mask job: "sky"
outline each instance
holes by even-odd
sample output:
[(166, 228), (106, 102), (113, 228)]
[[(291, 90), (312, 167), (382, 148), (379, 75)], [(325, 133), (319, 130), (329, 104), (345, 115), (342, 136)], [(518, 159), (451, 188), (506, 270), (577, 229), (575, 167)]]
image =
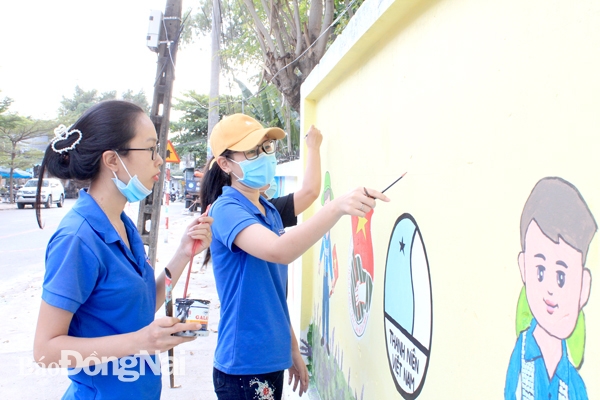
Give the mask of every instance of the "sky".
[[(150, 10), (155, 9), (164, 12), (166, 0), (17, 0), (3, 2), (0, 17), (0, 36), (4, 38), (4, 47), (0, 53), (0, 98), (9, 97), (14, 100), (10, 110), (24, 116), (43, 119), (55, 119), (63, 96), (71, 98), (77, 84), (84, 90), (97, 89), (99, 93), (116, 90), (117, 96), (129, 89), (136, 93), (143, 89), (151, 104), (158, 55), (147, 48), (146, 43)], [(176, 98), (190, 89), (205, 94), (209, 90), (210, 58), (209, 38), (180, 48), (177, 53), (174, 92)], [(193, 1), (183, 1), (183, 12), (193, 5)]]

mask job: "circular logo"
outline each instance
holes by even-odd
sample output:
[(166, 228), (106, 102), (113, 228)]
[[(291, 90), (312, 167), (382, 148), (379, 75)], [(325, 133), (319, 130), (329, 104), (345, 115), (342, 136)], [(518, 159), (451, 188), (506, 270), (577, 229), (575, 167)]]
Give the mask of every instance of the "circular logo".
[(390, 369), (398, 392), (406, 399), (415, 399), (419, 394), (425, 381), (430, 352), (432, 333), (432, 301), (431, 284), (428, 261), (421, 233), (413, 217), (409, 214), (403, 214), (397, 220), (391, 235), (387, 253), (384, 289), (384, 322), (387, 352)]

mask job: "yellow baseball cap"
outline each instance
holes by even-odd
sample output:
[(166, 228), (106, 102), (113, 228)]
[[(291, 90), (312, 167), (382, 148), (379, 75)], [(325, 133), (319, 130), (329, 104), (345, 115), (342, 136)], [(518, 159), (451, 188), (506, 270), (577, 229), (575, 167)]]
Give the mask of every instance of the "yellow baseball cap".
[(265, 135), (269, 138), (278, 140), (284, 138), (286, 134), (283, 130), (277, 127), (264, 128), (260, 123), (253, 118), (245, 114), (237, 113), (223, 118), (222, 120), (215, 125), (210, 136), (210, 145), (213, 155), (216, 157), (222, 154), (227, 149), (235, 151), (244, 151), (252, 149), (260, 143)]

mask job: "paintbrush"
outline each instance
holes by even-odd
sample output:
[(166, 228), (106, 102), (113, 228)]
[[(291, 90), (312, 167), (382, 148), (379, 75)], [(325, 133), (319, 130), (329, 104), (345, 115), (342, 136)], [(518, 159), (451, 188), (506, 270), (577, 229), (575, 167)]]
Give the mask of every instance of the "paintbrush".
[[(202, 241), (200, 240), (194, 240), (194, 241), (192, 249), (192, 254), (190, 258), (189, 268), (188, 269), (187, 276), (184, 289), (183, 298), (186, 299), (187, 297), (187, 293), (190, 277), (194, 256), (199, 246), (201, 245)], [(207, 208), (203, 214), (200, 216), (207, 216), (211, 206), (211, 204), (210, 203), (207, 207)]]
[(381, 193), (384, 193), (394, 185), (405, 176), (407, 172), (405, 172), (397, 179), (382, 191)]
[[(165, 310), (166, 316), (171, 317), (173, 316), (172, 284), (171, 274), (168, 268), (165, 268)], [(169, 368), (170, 388), (176, 388), (174, 381), (174, 352), (173, 348), (168, 350)]]
[[(407, 172), (405, 172), (398, 178), (396, 180), (383, 190), (380, 192), (383, 194), (405, 176)], [(371, 198), (375, 198), (369, 194), (366, 188), (362, 188), (364, 189), (364, 194), (369, 197)]]

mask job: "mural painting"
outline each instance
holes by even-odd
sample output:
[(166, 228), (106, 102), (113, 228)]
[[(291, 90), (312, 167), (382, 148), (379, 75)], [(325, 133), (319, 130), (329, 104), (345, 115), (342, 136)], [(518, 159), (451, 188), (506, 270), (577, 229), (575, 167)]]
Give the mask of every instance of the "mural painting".
[(595, 219), (577, 188), (562, 178), (546, 177), (537, 182), (523, 208), (520, 224), (521, 251), (518, 255), (518, 263), (523, 286), (517, 308), (517, 340), (509, 362), (504, 393), (506, 399), (587, 399), (586, 387), (578, 372), (582, 365), (585, 346), (585, 320), (582, 310), (589, 298), (591, 287), (591, 274), (586, 265), (588, 249), (597, 229)]
[[(322, 302), (322, 323), (321, 346), (325, 347), (327, 354), (330, 354), (329, 323), (329, 299), (332, 295), (338, 278), (337, 257), (335, 245), (332, 248), (330, 232), (329, 230), (322, 239), (319, 260), (318, 274), (320, 275), (321, 267), (323, 267)], [(322, 205), (328, 204), (333, 198), (333, 191), (331, 187), (329, 172), (326, 171), (324, 188), (321, 200)]]
[[(364, 386), (357, 392), (350, 381), (351, 371), (349, 367), (345, 370), (344, 361), (344, 351), (335, 340), (335, 327), (330, 327), (329, 321), (330, 299), (333, 295), (339, 275), (338, 260), (336, 246), (328, 231), (322, 239), (319, 256), (318, 275), (322, 277), (322, 293), (320, 304), (316, 303), (312, 314), (312, 320), (306, 332), (306, 339), (301, 339), (301, 352), (306, 358), (307, 366), (311, 376), (311, 385), (316, 386), (319, 398), (323, 400), (364, 400)], [(324, 187), (320, 204), (325, 205), (334, 198), (330, 174), (326, 172), (324, 180)], [(364, 300), (367, 292), (363, 292), (360, 298)]]
[(384, 289), (384, 326), (389, 367), (398, 392), (406, 399), (413, 399), (418, 397), (424, 384), (428, 366), (431, 346), (433, 317), (431, 283), (427, 256), (421, 233), (413, 217), (409, 214), (403, 214), (396, 220), (390, 239), (387, 256)]

